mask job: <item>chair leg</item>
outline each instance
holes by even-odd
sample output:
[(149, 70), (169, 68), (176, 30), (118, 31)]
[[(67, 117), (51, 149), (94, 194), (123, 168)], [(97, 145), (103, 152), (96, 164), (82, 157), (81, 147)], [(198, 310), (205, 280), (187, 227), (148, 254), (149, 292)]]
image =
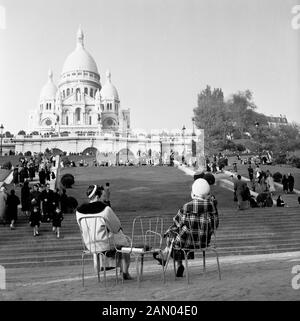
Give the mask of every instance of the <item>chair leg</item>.
[(176, 267), (175, 260), (173, 257), (173, 263), (174, 275), (175, 281), (176, 279)]
[(116, 284), (118, 284), (118, 265), (117, 262), (118, 264), (117, 256), (118, 258), (118, 253), (116, 253), (115, 256), (115, 274)]
[(106, 254), (102, 255), (103, 261), (104, 270), (103, 268), (104, 274), (103, 272), (104, 276), (104, 285), (106, 288), (106, 255), (104, 255)]
[(136, 260), (136, 267), (137, 279), (138, 285), (140, 285), (140, 281), (139, 270), (139, 255), (137, 255)]
[(97, 254), (96, 257), (96, 268), (98, 280), (98, 283), (100, 283), (100, 254)]
[(143, 275), (143, 268), (144, 260), (144, 256), (142, 253), (141, 258), (141, 262), (140, 277), (140, 281), (142, 281)]
[(203, 272), (205, 275), (206, 271), (206, 252), (204, 251), (202, 251), (203, 257)]
[(219, 276), (219, 280), (221, 280), (221, 273), (219, 261), (218, 252), (215, 250), (216, 257), (218, 269)]
[(82, 285), (84, 288), (84, 252), (82, 255)]
[(188, 260), (187, 256), (188, 258), (188, 253), (184, 251), (185, 262), (186, 268), (186, 276), (187, 284), (189, 284), (189, 271), (188, 264)]

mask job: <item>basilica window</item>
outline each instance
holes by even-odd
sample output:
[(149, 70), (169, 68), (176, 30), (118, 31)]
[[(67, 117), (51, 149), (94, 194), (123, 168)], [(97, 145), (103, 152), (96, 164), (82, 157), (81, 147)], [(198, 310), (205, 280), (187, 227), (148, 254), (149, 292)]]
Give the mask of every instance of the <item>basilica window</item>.
[(77, 108), (75, 112), (77, 122), (78, 121), (80, 121), (80, 108)]
[(92, 125), (92, 118), (93, 117), (89, 116), (89, 125)]
[(49, 103), (49, 110), (51, 110), (51, 103)]
[(103, 112), (104, 108), (104, 105), (102, 103), (101, 105), (101, 109)]
[(68, 116), (66, 116), (66, 125), (69, 125), (68, 118)]
[(88, 94), (88, 88), (86, 86), (84, 89), (84, 92), (87, 96)]
[(67, 96), (71, 95), (70, 94), (70, 90), (71, 89), (67, 88)]
[(65, 98), (65, 90), (63, 90), (63, 98)]
[(93, 90), (94, 89), (90, 88), (90, 96), (93, 97)]

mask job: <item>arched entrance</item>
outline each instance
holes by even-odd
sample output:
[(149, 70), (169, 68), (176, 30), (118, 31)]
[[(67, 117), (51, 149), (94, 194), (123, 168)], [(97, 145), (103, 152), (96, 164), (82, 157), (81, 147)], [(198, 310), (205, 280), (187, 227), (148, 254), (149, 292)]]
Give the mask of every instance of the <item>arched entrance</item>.
[(54, 156), (59, 155), (63, 155), (63, 151), (61, 149), (57, 148), (53, 148), (52, 147), (51, 152), (53, 155)]
[(94, 147), (89, 147), (85, 149), (84, 149), (83, 153), (82, 151), (83, 155), (85, 155), (96, 156), (98, 151), (98, 149)]
[(131, 150), (127, 148), (122, 148), (116, 155), (116, 162), (120, 164), (124, 164), (129, 161), (130, 162), (136, 164), (138, 161), (134, 154)]

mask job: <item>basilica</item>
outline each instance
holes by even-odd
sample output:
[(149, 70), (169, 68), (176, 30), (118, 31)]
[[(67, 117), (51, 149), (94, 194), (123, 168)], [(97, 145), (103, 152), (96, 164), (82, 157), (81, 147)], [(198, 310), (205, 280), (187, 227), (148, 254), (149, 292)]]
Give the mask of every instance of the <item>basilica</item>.
[(101, 78), (95, 61), (86, 49), (84, 42), (84, 34), (81, 28), (78, 29), (76, 40), (76, 48), (65, 60), (60, 78), (57, 86), (53, 80), (53, 73), (49, 69), (47, 82), (43, 87), (41, 91), (37, 108), (30, 114), (30, 128), (34, 131), (41, 133), (51, 132), (52, 131), (74, 133), (74, 132), (121, 131), (126, 131), (130, 129), (130, 113), (129, 109), (123, 110), (120, 107), (120, 101), (117, 89), (112, 83), (110, 70), (106, 72), (106, 77), (103, 87), (101, 84)]
[(121, 108), (121, 101), (117, 90), (113, 83), (113, 78), (109, 70), (105, 73), (105, 80), (100, 76), (96, 62), (85, 47), (84, 34), (80, 26), (76, 36), (76, 47), (65, 60), (57, 85), (53, 79), (53, 72), (49, 69), (47, 83), (42, 87), (36, 108), (30, 113), (29, 122), (29, 133), (23, 135), (19, 134), (13, 139), (16, 153), (38, 153), (43, 152), (47, 149), (62, 153), (89, 154), (98, 155), (98, 160), (109, 160), (113, 164), (118, 164), (121, 160), (135, 163), (142, 157), (151, 158), (152, 162), (166, 162), (170, 159), (170, 155), (174, 155), (175, 159), (186, 159), (192, 161), (197, 159), (199, 163), (204, 161), (204, 132), (200, 129), (189, 129), (184, 127), (170, 131), (165, 130), (153, 130), (149, 133), (142, 130), (133, 129), (130, 122), (130, 110)]

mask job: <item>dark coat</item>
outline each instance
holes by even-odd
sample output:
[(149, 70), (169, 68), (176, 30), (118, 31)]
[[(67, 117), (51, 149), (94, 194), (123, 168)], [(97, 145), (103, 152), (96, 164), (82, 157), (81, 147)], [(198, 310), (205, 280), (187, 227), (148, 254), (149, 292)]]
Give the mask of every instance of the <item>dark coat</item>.
[(20, 200), (18, 196), (14, 195), (8, 195), (7, 202), (7, 217), (10, 221), (13, 220), (17, 220), (18, 210), (18, 205), (20, 204)]
[(30, 190), (28, 186), (23, 186), (21, 189), (21, 201), (22, 211), (30, 211), (31, 205)]

